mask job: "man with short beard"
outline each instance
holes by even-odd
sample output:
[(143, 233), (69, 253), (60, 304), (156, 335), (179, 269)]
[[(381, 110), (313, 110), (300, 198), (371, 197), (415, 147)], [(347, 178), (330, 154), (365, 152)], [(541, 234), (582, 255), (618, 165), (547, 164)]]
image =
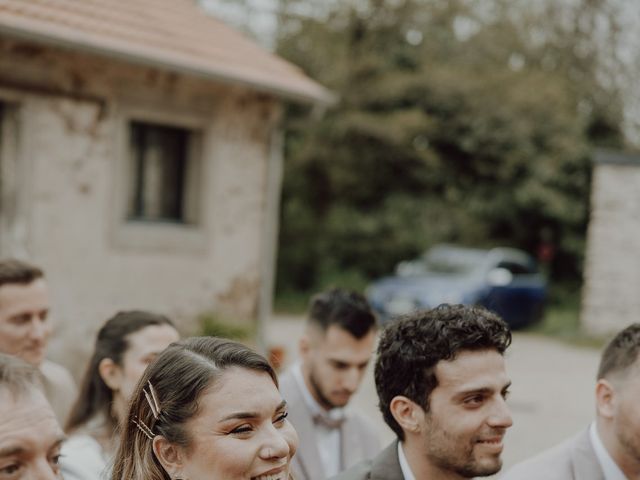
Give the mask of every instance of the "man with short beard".
[(597, 382), (595, 387), (596, 419), (589, 427), (561, 444), (515, 466), (504, 475), (504, 480), (633, 480), (640, 479), (640, 324), (636, 323), (629, 326), (617, 334), (606, 347), (603, 353), (597, 375)]
[(363, 462), (339, 475), (333, 480), (456, 480), (493, 475), (500, 470), (504, 434), (513, 423), (505, 401), (510, 383), (505, 370), (503, 354), (512, 341), (508, 326), (498, 317), (483, 308), (455, 305), (442, 305), (435, 309), (412, 313), (389, 324), (381, 334), (375, 369), (375, 379), (380, 407), (386, 422), (398, 438), (371, 461)]
[(280, 378), (280, 389), (289, 406), (289, 418), (300, 438), (300, 445), (292, 463), (292, 471), (296, 480), (323, 480), (364, 459), (371, 458), (378, 453), (380, 445), (375, 430), (365, 418), (354, 412), (350, 412), (345, 409), (352, 395), (357, 391), (373, 352), (376, 335), (376, 320), (366, 300), (361, 294), (339, 289), (333, 289), (314, 296), (311, 301), (305, 331), (299, 343), (300, 361)]

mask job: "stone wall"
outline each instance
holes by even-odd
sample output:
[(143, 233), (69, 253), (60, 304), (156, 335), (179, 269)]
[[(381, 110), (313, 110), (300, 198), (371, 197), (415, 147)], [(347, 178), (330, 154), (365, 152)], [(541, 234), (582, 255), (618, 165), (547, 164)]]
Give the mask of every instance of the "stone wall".
[[(107, 317), (121, 309), (140, 308), (166, 313), (177, 320), (186, 334), (195, 332), (194, 316), (206, 310), (222, 311), (239, 321), (255, 321), (260, 290), (270, 144), (280, 105), (273, 99), (239, 87), (225, 86), (194, 78), (62, 50), (0, 39), (0, 101), (7, 106), (18, 129), (15, 158), (2, 158), (6, 168), (17, 171), (3, 191), (13, 191), (0, 212), (4, 218), (0, 255), (28, 257), (44, 268), (52, 290), (56, 332), (50, 355), (80, 372), (76, 358), (84, 358), (91, 351), (95, 332)], [(196, 125), (203, 133), (203, 149), (200, 175), (200, 213), (196, 227), (173, 225), (130, 225), (125, 221), (122, 206), (126, 188), (122, 131), (130, 115)]]
[(592, 210), (588, 233), (588, 241), (583, 292), (581, 321), (584, 328), (589, 334), (600, 335), (610, 334), (618, 331), (631, 323), (640, 321), (640, 157), (610, 152), (598, 152), (594, 169), (592, 195)]

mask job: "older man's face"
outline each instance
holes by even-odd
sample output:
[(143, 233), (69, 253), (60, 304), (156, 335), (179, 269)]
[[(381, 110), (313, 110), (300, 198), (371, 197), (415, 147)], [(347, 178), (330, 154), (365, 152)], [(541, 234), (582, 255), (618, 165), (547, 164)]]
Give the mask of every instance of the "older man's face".
[(28, 284), (7, 284), (0, 286), (0, 352), (16, 356), (37, 367), (41, 364), (45, 357), (48, 340), (51, 334), (51, 326), (48, 317), (50, 305), (48, 289), (45, 279), (39, 278)]
[(58, 463), (60, 456), (60, 450), (64, 435), (49, 404), (42, 393), (34, 389), (29, 392), (15, 395), (5, 390), (0, 392), (0, 480), (25, 480), (30, 479), (45, 480), (62, 479)]

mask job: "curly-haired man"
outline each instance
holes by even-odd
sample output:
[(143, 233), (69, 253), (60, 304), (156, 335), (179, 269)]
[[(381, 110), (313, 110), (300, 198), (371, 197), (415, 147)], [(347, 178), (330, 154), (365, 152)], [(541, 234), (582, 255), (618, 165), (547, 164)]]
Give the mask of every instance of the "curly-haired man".
[(481, 308), (456, 305), (443, 305), (433, 310), (419, 311), (392, 322), (382, 332), (375, 369), (375, 382), (384, 419), (397, 436), (397, 441), (385, 449), (372, 461), (362, 463), (334, 478), (342, 480), (384, 479), (388, 480), (443, 479), (461, 479), (493, 475), (500, 470), (504, 434), (513, 422), (505, 401), (510, 383), (505, 370), (503, 354), (511, 342), (511, 334), (506, 324), (494, 314)]

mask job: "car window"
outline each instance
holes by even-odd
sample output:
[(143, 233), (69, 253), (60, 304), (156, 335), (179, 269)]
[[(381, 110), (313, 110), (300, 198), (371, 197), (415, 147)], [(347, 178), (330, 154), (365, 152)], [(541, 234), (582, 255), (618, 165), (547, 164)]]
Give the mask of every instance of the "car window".
[(474, 250), (436, 248), (429, 251), (423, 258), (423, 262), (425, 271), (429, 272), (445, 274), (469, 274), (482, 268), (486, 252)]
[(501, 261), (497, 266), (497, 268), (503, 268), (507, 270), (514, 275), (519, 275), (534, 274), (538, 272), (534, 265), (529, 265), (517, 262), (509, 261)]

